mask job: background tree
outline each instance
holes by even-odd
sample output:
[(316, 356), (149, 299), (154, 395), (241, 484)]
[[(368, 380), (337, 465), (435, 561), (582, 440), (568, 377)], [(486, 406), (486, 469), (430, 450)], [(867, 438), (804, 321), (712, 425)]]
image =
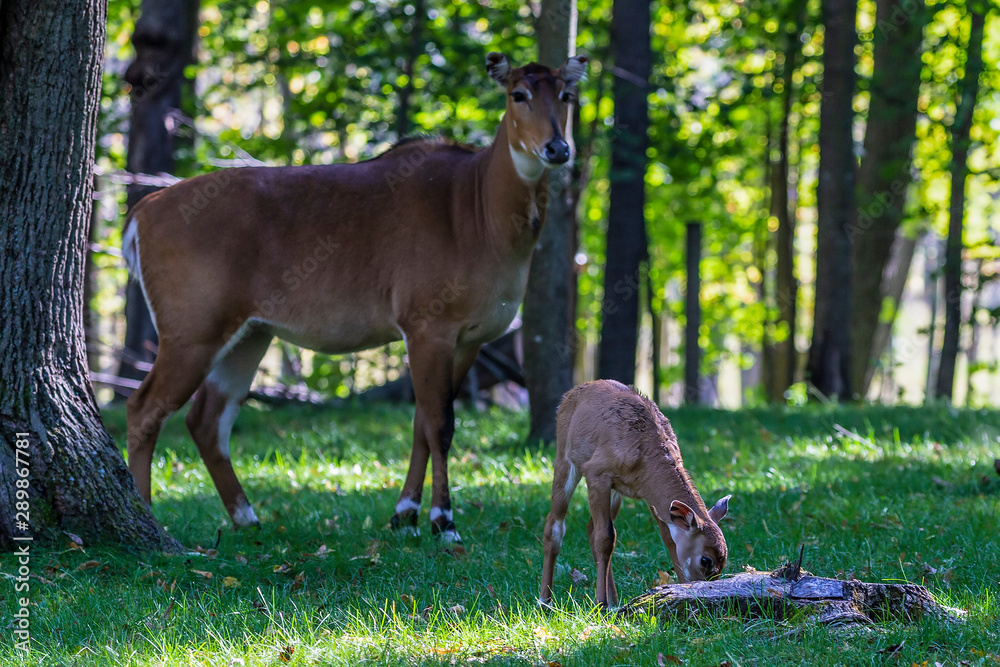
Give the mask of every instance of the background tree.
[(855, 164), (852, 133), (855, 84), (856, 0), (823, 0), (824, 35), (823, 76), (819, 142), (820, 157), (817, 198), (817, 237), (814, 327), (807, 368), (807, 379), (823, 395), (849, 401), (853, 398), (850, 383), (850, 339), (852, 300), (851, 285), (852, 275), (850, 234), (855, 198)]
[(965, 193), (968, 170), (967, 160), (970, 147), (970, 133), (979, 87), (979, 79), (983, 69), (982, 47), (986, 14), (985, 4), (974, 0), (968, 4), (970, 26), (964, 71), (960, 84), (955, 116), (950, 129), (952, 155), (950, 164), (951, 186), (948, 233), (944, 267), (945, 315), (944, 336), (935, 393), (936, 398), (952, 400), (961, 323), (963, 230), (965, 213)]
[(118, 448), (104, 429), (88, 378), (82, 323), (84, 254), (90, 221), (94, 146), (104, 41), (106, 4), (104, 0), (6, 0), (0, 7), (0, 149), (0, 217), (7, 228), (0, 238), (0, 305), (0, 466), (5, 472), (0, 481), (0, 548), (11, 549), (13, 537), (27, 532), (14, 521), (17, 433), (28, 433), (30, 469), (30, 532), (38, 538), (54, 539), (58, 530), (69, 530), (89, 541), (106, 541), (159, 549), (175, 547), (176, 543), (162, 531), (140, 499)]
[[(180, 126), (179, 115), (185, 67), (192, 61), (194, 38), (198, 22), (199, 0), (144, 0), (131, 40), (136, 56), (123, 77), (129, 88), (131, 103), (127, 165), (128, 172), (139, 174), (174, 174), (175, 129)], [(141, 380), (147, 372), (136, 365), (152, 363), (158, 337), (138, 281), (130, 280), (126, 292), (124, 349), (118, 373), (124, 379)], [(130, 210), (140, 199), (160, 188), (141, 184), (130, 184), (127, 189), (126, 205)], [(129, 392), (121, 392), (123, 398)]]
[(770, 163), (770, 212), (777, 225), (775, 236), (775, 299), (777, 310), (775, 334), (782, 337), (773, 342), (773, 349), (769, 354), (771, 365), (765, 378), (767, 383), (766, 392), (770, 402), (784, 401), (785, 393), (794, 381), (798, 357), (795, 344), (798, 292), (798, 283), (795, 273), (795, 221), (794, 202), (790, 200), (789, 191), (793, 186), (790, 176), (791, 125), (795, 87), (795, 74), (801, 49), (801, 36), (805, 27), (806, 7), (804, 0), (794, 0), (785, 8), (789, 16), (785, 21), (786, 25), (780, 76), (775, 75), (775, 92), (781, 101), (781, 107), (777, 141), (777, 161)]
[[(916, 137), (917, 99), (921, 81), (923, 29), (929, 17), (923, 1), (879, 0), (876, 6), (873, 64), (864, 146), (858, 174), (857, 210), (850, 234), (854, 276), (852, 280), (851, 385), (860, 398), (866, 396), (881, 349), (875, 345), (876, 333), (884, 315), (890, 325), (896, 309), (889, 290), (889, 275), (886, 271), (903, 220), (907, 194), (911, 180), (911, 153)], [(908, 271), (909, 261), (896, 267), (896, 271)]]
[[(523, 308), (524, 335), (523, 340), (525, 378), (530, 400), (531, 423), (528, 441), (555, 441), (555, 415), (562, 395), (572, 387), (573, 331), (575, 315), (572, 311), (575, 276), (573, 266), (576, 214), (571, 187), (571, 168), (565, 167), (549, 173), (546, 218), (532, 261)], [(552, 67), (560, 67), (575, 51), (577, 13), (575, 0), (543, 0), (536, 24), (539, 63)], [(567, 128), (568, 139), (572, 138), (572, 125)]]
[(636, 346), (638, 339), (640, 266), (648, 258), (645, 219), (645, 179), (647, 163), (648, 87), (650, 72), (650, 9), (648, 1), (630, 2), (615, 0), (611, 28), (614, 64), (614, 139), (611, 146), (610, 192), (598, 376), (631, 384), (635, 381)]

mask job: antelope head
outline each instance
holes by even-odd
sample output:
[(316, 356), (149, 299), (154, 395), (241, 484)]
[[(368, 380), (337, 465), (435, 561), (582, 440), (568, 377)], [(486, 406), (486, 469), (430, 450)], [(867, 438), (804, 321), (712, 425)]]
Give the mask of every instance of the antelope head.
[(490, 76), (507, 91), (506, 111), (504, 119), (511, 155), (519, 175), (524, 181), (536, 182), (545, 169), (566, 163), (571, 155), (568, 124), (569, 110), (576, 97), (576, 85), (585, 75), (588, 58), (582, 55), (572, 56), (557, 70), (534, 63), (512, 69), (505, 55), (493, 52), (487, 55), (486, 63)]
[(727, 495), (716, 503), (709, 511), (709, 520), (703, 520), (686, 504), (679, 500), (672, 501), (669, 511), (669, 521), (663, 521), (657, 512), (656, 518), (662, 525), (661, 534), (665, 532), (662, 528), (666, 528), (674, 545), (667, 545), (674, 563), (678, 582), (683, 583), (717, 578), (725, 567), (728, 553), (724, 535), (717, 524), (728, 512), (728, 502), (731, 497)]

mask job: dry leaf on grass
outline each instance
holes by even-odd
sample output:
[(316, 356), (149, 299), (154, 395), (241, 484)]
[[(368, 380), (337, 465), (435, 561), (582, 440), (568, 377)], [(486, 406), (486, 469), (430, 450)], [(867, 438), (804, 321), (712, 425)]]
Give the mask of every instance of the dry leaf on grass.
[(213, 578), (214, 574), (212, 572), (199, 570), (191, 570), (192, 572), (201, 576), (205, 578), (205, 579), (209, 579)]
[(570, 577), (573, 583), (587, 582), (588, 579), (586, 575), (577, 568), (573, 568), (570, 573)]
[(665, 667), (668, 663), (673, 664), (683, 664), (682, 660), (676, 656), (668, 654), (659, 653), (657, 657), (657, 663), (658, 667)]

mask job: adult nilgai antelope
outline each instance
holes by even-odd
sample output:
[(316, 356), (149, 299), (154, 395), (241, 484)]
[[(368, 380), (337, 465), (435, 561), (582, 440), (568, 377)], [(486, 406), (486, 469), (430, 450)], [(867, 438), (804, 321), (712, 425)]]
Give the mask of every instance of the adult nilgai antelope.
[(163, 421), (194, 395), (186, 422), (224, 503), (236, 526), (258, 522), (231, 464), (228, 445), (231, 428), (262, 357), (275, 336), (327, 354), (358, 351), (401, 339), (406, 343), (416, 402), (410, 467), (391, 523), (395, 528), (416, 528), (428, 458), (433, 464), (431, 531), (446, 540), (459, 541), (452, 517), (446, 461), (454, 432), (453, 400), (481, 345), (505, 333), (524, 294), (530, 261), (545, 215), (547, 168), (569, 161), (566, 123), (577, 83), (584, 75), (588, 58), (574, 55), (558, 70), (535, 64), (513, 69), (504, 55), (490, 53), (486, 59), (489, 75), (507, 91), (506, 112), (490, 147), (477, 151), (436, 140), (408, 140), (374, 159), (356, 164), (232, 169), (193, 178), (144, 198), (133, 210), (124, 230), (124, 251), (150, 305), (160, 337), (159, 354), (148, 376), (128, 401), (128, 460), (140, 494), (149, 502), (151, 458)]
[(685, 469), (677, 441), (669, 422), (653, 403), (630, 387), (614, 381), (600, 380), (578, 386), (565, 395), (557, 413), (557, 445), (552, 492), (552, 508), (546, 519), (543, 542), (544, 554), (540, 602), (550, 604), (555, 563), (565, 534), (565, 519), (571, 497), (582, 476), (586, 478), (591, 516), (587, 530), (597, 570), (596, 599), (601, 606), (618, 606), (618, 595), (611, 564), (616, 538), (614, 524), (624, 496), (646, 501), (655, 519), (663, 542), (671, 556), (679, 583), (714, 578), (720, 574), (727, 560), (727, 544), (717, 523), (726, 515), (730, 496), (725, 496), (708, 510)]

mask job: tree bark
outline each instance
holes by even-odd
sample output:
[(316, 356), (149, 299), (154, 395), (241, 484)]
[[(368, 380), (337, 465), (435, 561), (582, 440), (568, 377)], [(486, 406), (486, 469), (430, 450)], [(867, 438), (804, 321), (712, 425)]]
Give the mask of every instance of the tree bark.
[(851, 386), (862, 399), (867, 395), (875, 364), (883, 349), (874, 343), (884, 309), (888, 277), (886, 270), (904, 213), (907, 191), (910, 184), (911, 149), (914, 144), (918, 97), (922, 67), (922, 38), (928, 15), (923, 0), (877, 0), (873, 74), (870, 86), (870, 99), (863, 154), (858, 173), (858, 209), (850, 234), (854, 276), (852, 288), (853, 293), (851, 371)]
[(599, 377), (634, 384), (640, 303), (639, 286), (641, 265), (648, 255), (644, 214), (648, 113), (647, 92), (651, 66), (650, 47), (650, 8), (648, 0), (616, 0), (613, 5), (612, 40), (614, 47), (614, 138), (612, 148), (610, 207), (608, 223), (601, 338), (599, 350)]
[(700, 222), (688, 222), (686, 226), (686, 251), (685, 255), (686, 267), (685, 305), (684, 372), (685, 382), (684, 403), (697, 406), (702, 401), (700, 368), (701, 352), (699, 337), (701, 320), (700, 299), (700, 271), (702, 226)]
[(807, 368), (807, 379), (821, 395), (847, 401), (853, 398), (850, 382), (851, 281), (852, 277), (850, 231), (855, 199), (855, 160), (853, 152), (852, 125), (854, 117), (852, 105), (855, 88), (856, 0), (825, 0), (822, 7), (825, 30), (823, 62), (824, 66), (819, 140), (820, 158), (817, 204), (818, 217), (814, 328)]
[[(173, 173), (175, 164), (173, 121), (171, 117), (180, 107), (185, 67), (192, 62), (194, 37), (197, 26), (199, 0), (143, 0), (132, 38), (136, 56), (123, 77), (130, 88), (131, 108), (127, 168), (128, 172), (152, 174)], [(141, 288), (137, 281), (130, 280), (126, 289), (126, 330), (123, 355), (118, 372), (119, 377), (140, 381), (148, 371), (136, 365), (153, 363), (158, 340), (157, 333)], [(160, 188), (133, 184), (127, 187), (127, 206), (130, 210), (140, 199)], [(124, 398), (128, 393), (117, 390), (118, 398)]]
[(795, 219), (789, 196), (789, 177), (790, 121), (793, 97), (794, 77), (801, 43), (800, 37), (804, 20), (804, 3), (796, 3), (794, 27), (787, 32), (782, 75), (782, 113), (779, 131), (779, 161), (771, 169), (771, 215), (777, 217), (776, 250), (775, 298), (778, 311), (777, 325), (782, 325), (787, 334), (783, 340), (775, 342), (771, 358), (773, 365), (769, 374), (769, 398), (771, 402), (783, 402), (785, 393), (794, 381), (796, 363), (795, 332), (798, 286), (794, 271), (794, 247)]
[(963, 227), (965, 203), (965, 186), (968, 173), (967, 158), (971, 142), (970, 133), (979, 87), (979, 78), (983, 70), (982, 48), (985, 19), (985, 10), (973, 1), (968, 4), (971, 19), (970, 32), (965, 69), (959, 88), (959, 98), (951, 131), (952, 158), (950, 163), (951, 189), (949, 208), (949, 230), (945, 254), (944, 282), (945, 292), (945, 318), (943, 343), (935, 393), (936, 398), (952, 401), (955, 369), (959, 343), (961, 320)]
[[(884, 309), (889, 313), (885, 318), (880, 317), (872, 343), (872, 355), (875, 360), (880, 358), (890, 340), (893, 322), (900, 306), (917, 244), (921, 236), (910, 236), (897, 232), (897, 238), (892, 247), (890, 259), (885, 268), (883, 289)], [(871, 384), (877, 363), (869, 365), (864, 380), (865, 393)], [(906, 358), (911, 358), (915, 348), (910, 342), (908, 349), (902, 351)]]
[(404, 64), (404, 70), (407, 80), (399, 95), (399, 108), (397, 114), (397, 140), (404, 139), (410, 130), (410, 103), (414, 87), (413, 82), (415, 63), (420, 54), (422, 40), (421, 36), (422, 26), (426, 11), (424, 0), (415, 0), (412, 5), (414, 9), (414, 14), (410, 26), (407, 59)]
[(82, 318), (84, 265), (92, 203), (94, 151), (105, 31), (105, 0), (5, 0), (0, 9), (0, 192), (0, 218), (6, 226), (0, 244), (0, 471), (0, 549), (11, 550), (20, 539), (55, 540), (60, 530), (69, 530), (90, 542), (111, 542), (155, 549), (179, 546), (160, 528), (140, 498), (118, 449), (104, 429), (88, 377)]
[[(562, 397), (572, 386), (575, 315), (573, 311), (576, 275), (573, 269), (576, 215), (571, 186), (571, 167), (565, 166), (549, 174), (546, 208), (546, 223), (542, 229), (532, 261), (523, 307), (523, 326), (524, 374), (530, 402), (530, 427), (528, 442), (554, 442), (556, 410)], [(553, 68), (561, 66), (575, 52), (577, 12), (575, 0), (543, 0), (536, 24), (540, 63)], [(567, 141), (572, 139), (572, 127), (567, 127)]]

